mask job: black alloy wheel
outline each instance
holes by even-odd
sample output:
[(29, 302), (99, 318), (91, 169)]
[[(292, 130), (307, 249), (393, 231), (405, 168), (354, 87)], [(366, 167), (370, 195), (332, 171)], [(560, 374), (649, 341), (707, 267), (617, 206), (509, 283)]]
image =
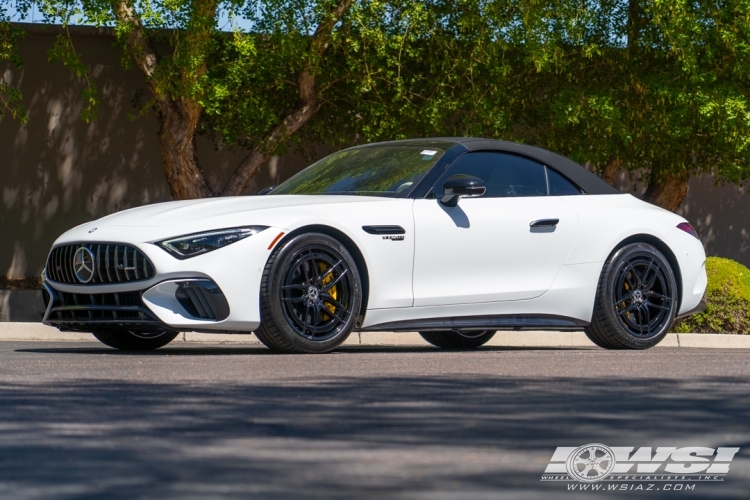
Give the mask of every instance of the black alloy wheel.
[(479, 347), (483, 345), (487, 342), (495, 335), (496, 331), (466, 331), (462, 332), (456, 331), (433, 331), (431, 332), (419, 332), (420, 336), (429, 343), (437, 347), (456, 350), (471, 349)]
[(657, 344), (666, 336), (674, 321), (678, 307), (678, 292), (674, 272), (664, 255), (653, 246), (643, 243), (636, 243), (624, 247), (616, 252), (605, 264), (598, 286), (596, 301), (592, 322), (585, 330), (590, 339), (596, 344), (602, 347), (616, 349), (626, 348), (637, 349), (649, 348)]
[(308, 233), (297, 236), (286, 242), (272, 255), (265, 269), (261, 289), (261, 325), (255, 335), (267, 346), (275, 351), (293, 353), (311, 353), (328, 352), (344, 342), (353, 329), (359, 315), (362, 298), (360, 276), (355, 262), (348, 250), (338, 241), (327, 235), (316, 233)]

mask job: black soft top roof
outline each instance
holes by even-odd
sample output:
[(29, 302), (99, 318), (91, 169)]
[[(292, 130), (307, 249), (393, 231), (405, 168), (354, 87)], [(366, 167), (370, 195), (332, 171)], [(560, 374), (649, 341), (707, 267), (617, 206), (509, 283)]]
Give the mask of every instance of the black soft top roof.
[(500, 151), (518, 154), (535, 160), (555, 170), (572, 181), (588, 194), (621, 194), (620, 191), (606, 183), (598, 176), (577, 163), (565, 157), (538, 147), (513, 142), (479, 138), (426, 138), (422, 139), (411, 139), (368, 144), (356, 147), (363, 147), (387, 145), (414, 145), (447, 149), (459, 145), (463, 146), (469, 151)]

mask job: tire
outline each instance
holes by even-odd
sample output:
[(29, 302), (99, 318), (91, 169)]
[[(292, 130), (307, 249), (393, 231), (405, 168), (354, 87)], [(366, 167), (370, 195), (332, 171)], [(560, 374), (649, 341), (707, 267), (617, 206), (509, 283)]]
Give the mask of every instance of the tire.
[(333, 350), (345, 341), (358, 321), (362, 300), (362, 288), (360, 276), (356, 263), (347, 248), (333, 237), (318, 233), (306, 233), (295, 237), (279, 246), (269, 259), (263, 273), (260, 292), (261, 324), (255, 333), (259, 340), (273, 351), (285, 353), (324, 353)]
[(126, 330), (108, 330), (106, 331), (93, 332), (93, 334), (99, 341), (108, 346), (116, 349), (128, 351), (145, 351), (154, 350), (164, 346), (171, 342), (180, 332), (165, 331), (145, 334)]
[(420, 336), (429, 343), (437, 347), (456, 350), (473, 349), (482, 346), (487, 342), (495, 335), (496, 331), (488, 331), (460, 333), (455, 331), (435, 331), (431, 332), (419, 332)]
[(668, 261), (660, 251), (651, 245), (643, 243), (634, 243), (617, 250), (605, 263), (598, 284), (591, 324), (584, 329), (590, 340), (599, 346), (609, 349), (646, 349), (654, 346), (663, 340), (673, 325), (679, 304), (679, 293), (674, 273)]

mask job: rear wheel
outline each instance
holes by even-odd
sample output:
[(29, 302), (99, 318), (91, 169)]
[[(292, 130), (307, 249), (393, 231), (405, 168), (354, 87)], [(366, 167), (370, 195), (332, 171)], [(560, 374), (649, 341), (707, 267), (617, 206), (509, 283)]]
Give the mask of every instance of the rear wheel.
[(667, 334), (673, 325), (679, 304), (676, 280), (670, 264), (661, 252), (651, 245), (643, 243), (635, 243), (623, 247), (610, 257), (604, 266), (598, 285), (594, 310), (591, 324), (584, 329), (588, 337), (597, 345), (611, 349), (644, 349), (656, 346)]
[(99, 341), (108, 346), (117, 349), (129, 351), (141, 351), (154, 350), (164, 346), (171, 342), (180, 332), (162, 330), (154, 332), (139, 332), (127, 330), (105, 330), (92, 333)]
[(255, 333), (261, 342), (274, 351), (289, 353), (323, 353), (333, 350), (346, 340), (357, 322), (362, 300), (361, 280), (355, 261), (344, 245), (328, 235), (317, 233), (308, 233), (297, 236), (280, 246), (269, 260), (264, 271), (261, 287), (261, 324)]
[(419, 332), (420, 336), (429, 343), (437, 347), (448, 349), (472, 349), (482, 346), (492, 338), (496, 332), (492, 331), (463, 332), (451, 331), (434, 331), (432, 332)]

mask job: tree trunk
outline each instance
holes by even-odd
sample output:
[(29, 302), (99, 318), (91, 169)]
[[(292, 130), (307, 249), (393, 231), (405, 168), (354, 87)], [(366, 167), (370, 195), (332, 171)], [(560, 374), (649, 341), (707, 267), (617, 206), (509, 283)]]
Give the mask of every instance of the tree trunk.
[(227, 182), (221, 193), (222, 196), (241, 196), (248, 187), (253, 177), (259, 172), (260, 168), (274, 153), (274, 149), (278, 146), (303, 125), (317, 112), (320, 107), (314, 96), (307, 102), (300, 102), (297, 108), (279, 125), (274, 128), (269, 135), (264, 138), (242, 162)]
[[(140, 18), (129, 0), (112, 0), (113, 11), (118, 21), (130, 28), (123, 31), (122, 39), (128, 48), (137, 66), (145, 76), (154, 101), (159, 127), (158, 137), (165, 173), (173, 198), (177, 200), (210, 197), (218, 194), (225, 196), (242, 195), (262, 165), (274, 154), (276, 149), (309, 120), (320, 108), (315, 77), (319, 67), (319, 62), (328, 47), (332, 30), (351, 5), (352, 0), (339, 0), (320, 23), (312, 36), (303, 68), (298, 77), (298, 100), (294, 109), (255, 144), (254, 148), (238, 167), (219, 193), (212, 190), (198, 161), (195, 136), (202, 109), (199, 101), (193, 98), (176, 96), (162, 90), (152, 80), (160, 59), (156, 48), (148, 37)], [(206, 54), (200, 51), (210, 39), (217, 5), (216, 0), (193, 0), (194, 16), (187, 31), (188, 42), (186, 46), (196, 61), (201, 61), (194, 74), (183, 73), (180, 77), (196, 79), (207, 71)]]
[(657, 169), (653, 169), (651, 173), (649, 184), (642, 198), (645, 201), (659, 206), (669, 211), (676, 212), (679, 208), (687, 194), (689, 178), (687, 176), (672, 174), (665, 176), (659, 176)]
[(165, 173), (172, 196), (176, 200), (192, 199), (210, 197), (215, 194), (209, 185), (202, 169), (199, 165), (196, 144), (196, 136), (195, 132), (200, 114), (200, 109), (178, 101), (166, 101), (157, 105), (157, 120), (159, 124), (158, 139)]
[(622, 163), (621, 159), (610, 159), (606, 164), (603, 170), (601, 178), (609, 185), (614, 185), (614, 181)]
[[(153, 80), (154, 73), (159, 63), (160, 58), (156, 48), (146, 34), (143, 24), (131, 2), (124, 0), (113, 0), (112, 5), (113, 12), (119, 23), (129, 27), (123, 31), (122, 40), (128, 49), (137, 67), (145, 77), (153, 98), (153, 102), (159, 127), (157, 135), (165, 174), (172, 196), (176, 200), (202, 198), (215, 195), (208, 183), (204, 173), (198, 162), (196, 143), (196, 131), (202, 108), (196, 99), (172, 95), (159, 89)], [(203, 29), (198, 25), (188, 30), (189, 46), (198, 48), (202, 42), (211, 37), (211, 30)], [(201, 17), (197, 21), (215, 18), (216, 2), (212, 0), (193, 2)], [(205, 64), (198, 68), (192, 78), (198, 77), (206, 71)]]

